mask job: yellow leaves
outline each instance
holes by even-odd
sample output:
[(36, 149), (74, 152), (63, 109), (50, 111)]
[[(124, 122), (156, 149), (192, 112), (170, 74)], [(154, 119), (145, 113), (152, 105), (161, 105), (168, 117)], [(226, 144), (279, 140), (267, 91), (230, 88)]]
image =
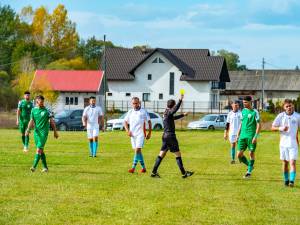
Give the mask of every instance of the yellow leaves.
[(87, 66), (84, 61), (82, 57), (76, 57), (76, 58), (68, 60), (64, 58), (62, 59), (57, 60), (53, 62), (48, 65), (47, 64), (47, 69), (58, 69), (65, 70), (69, 69), (78, 70), (83, 70), (87, 68)]
[(20, 73), (16, 79), (12, 83), (15, 88), (14, 88), (17, 93), (19, 97), (22, 97), (24, 92), (28, 90), (32, 81), (34, 74), (33, 72), (22, 72), (24, 73)]

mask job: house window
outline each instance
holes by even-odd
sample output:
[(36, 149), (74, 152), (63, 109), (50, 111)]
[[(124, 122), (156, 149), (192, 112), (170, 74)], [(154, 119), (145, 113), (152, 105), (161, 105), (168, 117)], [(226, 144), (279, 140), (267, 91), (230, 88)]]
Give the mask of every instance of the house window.
[(78, 105), (78, 97), (75, 97), (75, 105)]
[(126, 93), (125, 95), (126, 97), (130, 97), (131, 95), (131, 93)]
[(66, 97), (65, 100), (65, 105), (69, 105), (69, 97)]
[(156, 58), (151, 62), (154, 63), (158, 63), (158, 58)]
[(163, 100), (163, 94), (161, 93), (159, 93), (159, 100)]
[(72, 105), (74, 104), (74, 98), (72, 97), (68, 98), (70, 99), (69, 104)]
[(148, 80), (152, 80), (152, 74), (148, 74)]
[(160, 57), (159, 59), (159, 63), (164, 63), (164, 62)]
[(174, 95), (174, 72), (170, 72), (169, 88), (169, 93), (170, 95)]
[(112, 94), (113, 93), (109, 92), (108, 91), (107, 96), (112, 96)]
[(150, 93), (143, 93), (143, 101), (150, 101)]

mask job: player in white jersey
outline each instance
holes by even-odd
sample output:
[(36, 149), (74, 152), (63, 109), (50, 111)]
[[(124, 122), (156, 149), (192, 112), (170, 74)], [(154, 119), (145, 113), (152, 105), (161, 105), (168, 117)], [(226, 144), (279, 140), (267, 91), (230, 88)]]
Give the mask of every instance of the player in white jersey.
[[(133, 150), (134, 148), (135, 153), (132, 168), (127, 172), (134, 173), (138, 160), (141, 164), (142, 168), (141, 172), (144, 173), (146, 172), (146, 169), (142, 153), (141, 151), (144, 145), (144, 141), (146, 137), (146, 139), (150, 139), (151, 135), (152, 127), (151, 121), (149, 115), (146, 110), (141, 108), (140, 102), (139, 98), (135, 97), (133, 97), (131, 102), (132, 106), (132, 109), (128, 111), (126, 115), (124, 125), (127, 133), (130, 138), (131, 136), (131, 142)], [(146, 133), (146, 123), (148, 123), (149, 130), (147, 135)]]
[(227, 118), (226, 125), (224, 133), (224, 139), (227, 140), (228, 138), (231, 145), (231, 164), (234, 164), (235, 162), (235, 149), (237, 141), (237, 136), (240, 124), (241, 124), (241, 120), (242, 116), (241, 112), (239, 109), (239, 101), (234, 101), (231, 105), (232, 109), (233, 110), (228, 113)]
[[(299, 143), (298, 138), (298, 129), (300, 126), (300, 115), (294, 111), (294, 106), (292, 100), (288, 99), (285, 99), (283, 104), (284, 112), (280, 113), (275, 119), (272, 125), (272, 131), (280, 131), (280, 159), (282, 160), (284, 181), (285, 185), (293, 187), (294, 185), (296, 174), (296, 161), (298, 158), (298, 147)], [(289, 169), (289, 163), (290, 165), (290, 172)]]
[(83, 113), (82, 120), (83, 126), (86, 127), (87, 131), (87, 136), (89, 140), (90, 157), (96, 157), (97, 153), (98, 145), (99, 125), (101, 125), (101, 128), (104, 132), (104, 119), (102, 110), (100, 106), (96, 106), (96, 98), (93, 96), (91, 96), (89, 101), (90, 105), (85, 108)]

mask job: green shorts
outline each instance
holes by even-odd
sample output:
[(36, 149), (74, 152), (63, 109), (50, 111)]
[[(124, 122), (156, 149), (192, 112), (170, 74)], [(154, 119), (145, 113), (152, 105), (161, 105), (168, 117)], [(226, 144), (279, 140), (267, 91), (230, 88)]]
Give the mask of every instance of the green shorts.
[(22, 134), (25, 134), (26, 130), (28, 126), (29, 121), (19, 121), (19, 129)]
[(39, 134), (41, 133), (34, 132), (34, 138), (35, 144), (38, 149), (44, 149), (44, 147), (46, 143), (48, 137), (48, 133), (44, 134)]
[(257, 143), (253, 144), (252, 141), (253, 138), (239, 138), (238, 143), (238, 150), (240, 151), (244, 151), (248, 148), (249, 151), (254, 152), (255, 152)]

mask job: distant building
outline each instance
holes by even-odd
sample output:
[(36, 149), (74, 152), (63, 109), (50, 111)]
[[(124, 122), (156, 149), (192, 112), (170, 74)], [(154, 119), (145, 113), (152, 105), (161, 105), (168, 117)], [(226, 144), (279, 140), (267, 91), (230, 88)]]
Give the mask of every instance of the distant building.
[[(295, 99), (299, 97), (300, 91), (300, 70), (265, 70), (264, 94), (265, 94), (264, 98), (265, 104), (270, 98), (274, 102), (285, 99), (286, 98)], [(261, 105), (262, 87), (262, 70), (247, 70), (243, 71), (229, 71), (231, 82), (226, 85), (226, 89), (221, 92), (221, 100), (228, 101), (236, 99), (241, 98), (246, 95), (250, 95), (253, 96), (257, 103), (257, 105)]]
[(225, 58), (218, 56), (210, 56), (209, 49), (161, 49), (163, 48), (150, 49), (108, 48), (106, 51), (106, 73), (109, 91), (107, 95), (108, 104), (113, 104), (117, 108), (124, 107), (124, 103), (128, 108), (128, 103), (133, 96), (139, 97), (145, 106), (154, 107), (163, 109), (167, 100), (171, 98), (178, 99), (181, 89), (185, 89), (185, 104), (194, 102), (194, 104), (202, 104), (193, 107), (206, 111), (210, 107), (218, 108), (219, 96), (220, 90), (225, 89), (225, 82), (229, 82), (230, 80), (226, 65)]
[(59, 92), (59, 96), (53, 110), (54, 112), (58, 112), (63, 110), (78, 109), (82, 109), (89, 104), (89, 97), (92, 95), (96, 97), (97, 105), (103, 106), (103, 79), (103, 75), (102, 71), (78, 70), (36, 70), (31, 86), (32, 87), (35, 85), (39, 85), (43, 86), (43, 82), (48, 82), (53, 90)]

